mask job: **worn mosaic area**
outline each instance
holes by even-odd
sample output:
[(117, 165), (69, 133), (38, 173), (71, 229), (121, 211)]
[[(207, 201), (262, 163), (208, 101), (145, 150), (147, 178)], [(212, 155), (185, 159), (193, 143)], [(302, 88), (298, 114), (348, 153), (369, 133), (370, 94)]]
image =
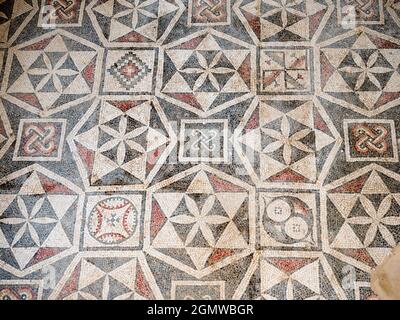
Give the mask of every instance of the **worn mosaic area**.
[(369, 284), (371, 270), (400, 242), (400, 168), (399, 164), (400, 110), (400, 0), (7, 0), (0, 1), (0, 299), (363, 299), (375, 299)]

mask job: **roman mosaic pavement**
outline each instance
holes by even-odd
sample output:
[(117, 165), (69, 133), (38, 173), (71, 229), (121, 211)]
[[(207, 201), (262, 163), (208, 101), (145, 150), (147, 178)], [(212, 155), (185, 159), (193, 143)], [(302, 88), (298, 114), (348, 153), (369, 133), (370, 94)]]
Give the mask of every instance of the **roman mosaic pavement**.
[(375, 299), (370, 287), (370, 273), (400, 241), (400, 0), (4, 0), (0, 0), (0, 299), (78, 299)]

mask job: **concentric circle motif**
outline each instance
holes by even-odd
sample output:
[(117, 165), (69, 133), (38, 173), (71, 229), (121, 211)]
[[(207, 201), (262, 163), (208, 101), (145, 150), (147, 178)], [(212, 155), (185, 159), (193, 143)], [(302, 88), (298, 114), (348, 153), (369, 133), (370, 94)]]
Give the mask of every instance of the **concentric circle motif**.
[(89, 234), (98, 241), (104, 244), (116, 244), (124, 242), (134, 234), (137, 226), (137, 221), (138, 213), (134, 205), (127, 199), (120, 197), (111, 197), (98, 202), (89, 215), (88, 226)]
[(312, 230), (313, 221), (312, 210), (304, 202), (297, 198), (288, 196), (284, 196), (275, 199), (266, 205), (265, 212), (263, 216), (263, 225), (266, 232), (271, 236), (282, 243), (291, 244), (306, 239)]

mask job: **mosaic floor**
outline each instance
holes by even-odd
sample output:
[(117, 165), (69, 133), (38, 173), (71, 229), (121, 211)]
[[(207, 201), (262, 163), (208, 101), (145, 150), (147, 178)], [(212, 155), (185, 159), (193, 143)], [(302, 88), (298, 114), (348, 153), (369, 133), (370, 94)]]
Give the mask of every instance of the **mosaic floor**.
[(374, 299), (369, 283), (371, 270), (400, 242), (400, 174), (398, 140), (400, 131), (400, 0), (34, 0), (0, 0), (0, 299)]

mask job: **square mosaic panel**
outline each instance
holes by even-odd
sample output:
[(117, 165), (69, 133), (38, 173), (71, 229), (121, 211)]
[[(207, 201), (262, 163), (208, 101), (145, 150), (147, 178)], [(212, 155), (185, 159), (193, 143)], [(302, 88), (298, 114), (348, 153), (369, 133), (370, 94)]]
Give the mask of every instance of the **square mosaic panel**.
[(129, 248), (135, 248), (139, 247), (141, 230), (140, 231), (142, 212), (142, 200), (143, 196), (139, 194), (121, 194), (110, 197), (102, 195), (89, 195), (87, 199), (85, 210), (84, 247), (89, 249), (98, 248), (116, 248), (120, 247)]
[(189, 120), (181, 120), (180, 143), (179, 161), (184, 162), (228, 162), (228, 122), (224, 119), (200, 120), (187, 119)]
[(62, 27), (74, 27), (81, 26), (84, 14), (85, 0), (60, 1), (56, 0), (42, 0), (41, 5), (38, 26), (45, 28), (54, 28), (55, 26)]
[(345, 119), (344, 123), (346, 150), (346, 156), (349, 161), (370, 161), (393, 162), (398, 162), (398, 150), (396, 138), (396, 130), (393, 120), (380, 119), (354, 119), (356, 120)]
[(280, 50), (274, 49), (261, 49), (259, 55), (260, 62), (259, 81), (259, 92), (271, 94), (274, 93), (288, 93), (311, 92), (311, 87), (310, 57), (311, 51), (308, 49), (284, 49)]
[(132, 92), (137, 93), (151, 93), (153, 90), (153, 78), (155, 66), (155, 60), (156, 52), (153, 50), (138, 50), (134, 51), (124, 50), (109, 50), (106, 54), (104, 70), (104, 82), (103, 91), (109, 93), (128, 93)]

